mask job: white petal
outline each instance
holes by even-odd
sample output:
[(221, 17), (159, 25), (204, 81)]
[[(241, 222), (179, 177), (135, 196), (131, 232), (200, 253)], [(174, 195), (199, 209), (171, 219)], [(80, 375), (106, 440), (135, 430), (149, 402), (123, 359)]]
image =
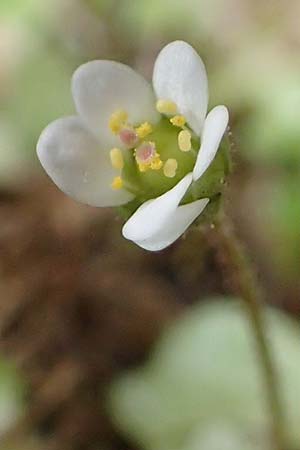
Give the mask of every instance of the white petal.
[(193, 177), (195, 181), (199, 179), (203, 174), (209, 166), (213, 160), (216, 154), (225, 131), (228, 124), (229, 116), (227, 108), (221, 105), (212, 109), (207, 116), (205, 121), (201, 140), (201, 144), (199, 152), (197, 156), (197, 160), (193, 172)]
[(209, 202), (208, 198), (204, 199), (201, 199), (186, 205), (179, 206), (171, 216), (169, 217), (167, 222), (161, 230), (150, 238), (143, 241), (136, 241), (135, 243), (146, 250), (155, 251), (161, 250), (167, 247), (177, 240), (186, 230), (191, 224), (202, 212)]
[(94, 138), (90, 131), (86, 129), (80, 118), (75, 116), (59, 119), (52, 123), (43, 131), (38, 142), (37, 149), (37, 153), (41, 163), (47, 173), (62, 191), (79, 201), (94, 206), (114, 206), (126, 203), (132, 199), (133, 195), (124, 190), (115, 191), (111, 189), (110, 185), (115, 174), (110, 164), (109, 154), (101, 149), (101, 143)]
[(180, 113), (184, 115), (192, 129), (199, 135), (201, 131), (207, 111), (208, 97), (208, 88), (207, 77), (205, 67), (200, 57), (190, 45), (182, 41), (175, 41), (164, 47), (159, 54), (155, 63), (153, 77), (153, 84), (156, 95), (159, 99), (171, 100), (177, 104)]
[(143, 77), (127, 66), (113, 61), (100, 60), (86, 63), (78, 68), (73, 75), (72, 84), (72, 91), (76, 108), (78, 112), (84, 120), (88, 127), (92, 129), (96, 136), (101, 135), (111, 146), (116, 145), (117, 139), (112, 133), (108, 125), (111, 114), (118, 110), (124, 110), (129, 114), (129, 119), (133, 124), (137, 124), (147, 121), (154, 123), (160, 118), (155, 109), (155, 97), (151, 86)]
[(164, 194), (157, 198), (146, 202), (140, 207), (136, 211), (125, 224), (122, 231), (124, 237), (134, 241), (141, 241), (149, 238), (161, 230), (174, 212), (185, 194), (191, 183), (192, 179), (192, 174), (190, 173), (183, 178), (180, 182)]

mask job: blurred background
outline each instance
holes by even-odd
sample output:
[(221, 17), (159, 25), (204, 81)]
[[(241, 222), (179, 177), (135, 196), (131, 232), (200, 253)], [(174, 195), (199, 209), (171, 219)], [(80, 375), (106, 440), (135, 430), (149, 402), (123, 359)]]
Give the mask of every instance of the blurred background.
[(225, 104), (230, 109), (235, 171), (229, 183), (227, 207), (239, 235), (246, 243), (267, 296), (268, 307), (265, 311), (271, 345), (276, 355), (289, 429), (287, 450), (300, 449), (300, 337), (299, 324), (300, 302), (300, 6), (299, 0), (164, 0), (53, 0), (47, 3), (36, 0), (1, 0), (0, 7), (0, 450), (122, 450), (268, 450), (268, 414), (265, 408), (263, 385), (250, 330), (232, 286), (230, 268), (212, 230), (193, 231), (170, 248), (158, 254), (146, 253), (120, 237), (121, 222), (114, 210), (93, 208), (77, 204), (60, 192), (45, 175), (36, 157), (35, 146), (42, 129), (51, 121), (74, 111), (70, 90), (70, 77), (77, 66), (92, 59), (113, 59), (131, 65), (150, 80), (155, 58), (162, 46), (175, 39), (183, 39), (193, 45), (205, 61), (209, 77), (210, 105)]

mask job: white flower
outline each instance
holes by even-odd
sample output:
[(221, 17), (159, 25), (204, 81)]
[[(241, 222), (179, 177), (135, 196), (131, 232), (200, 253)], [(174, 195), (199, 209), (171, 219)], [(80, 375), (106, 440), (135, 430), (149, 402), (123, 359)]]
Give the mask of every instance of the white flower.
[(51, 124), (43, 131), (37, 146), (37, 152), (44, 169), (61, 190), (77, 200), (93, 206), (112, 206), (123, 205), (136, 198), (140, 205), (123, 227), (123, 235), (145, 249), (154, 251), (163, 249), (175, 241), (201, 213), (209, 202), (209, 198), (194, 199), (189, 193), (193, 191), (193, 186), (213, 161), (228, 123), (228, 112), (225, 106), (216, 106), (207, 115), (208, 92), (206, 71), (202, 60), (191, 46), (181, 41), (175, 41), (162, 49), (155, 63), (153, 77), (153, 86), (156, 98), (149, 83), (129, 67), (116, 62), (103, 60), (90, 62), (78, 68), (73, 76), (72, 91), (78, 115), (59, 119)]

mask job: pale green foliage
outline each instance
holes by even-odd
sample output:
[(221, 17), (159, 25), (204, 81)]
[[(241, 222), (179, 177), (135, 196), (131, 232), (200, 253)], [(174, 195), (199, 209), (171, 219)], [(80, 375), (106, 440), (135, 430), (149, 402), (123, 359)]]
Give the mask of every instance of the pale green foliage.
[[(212, 450), (218, 449), (241, 450), (241, 444), (247, 441), (247, 450), (266, 449), (268, 422), (269, 418), (264, 396), (265, 391), (254, 342), (247, 317), (241, 306), (228, 300), (209, 303), (195, 307), (162, 336), (149, 362), (142, 368), (127, 374), (113, 384), (110, 397), (110, 406), (114, 420), (123, 432), (145, 449), (159, 449)], [(290, 448), (299, 448), (300, 440), (300, 384), (300, 332), (296, 323), (278, 311), (268, 308), (265, 312), (267, 330), (281, 376), (280, 380), (287, 418)]]

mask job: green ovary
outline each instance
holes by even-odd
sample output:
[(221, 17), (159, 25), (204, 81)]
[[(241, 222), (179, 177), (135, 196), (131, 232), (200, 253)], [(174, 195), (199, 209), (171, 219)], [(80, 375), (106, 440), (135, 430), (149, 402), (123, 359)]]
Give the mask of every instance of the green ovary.
[(198, 137), (192, 137), (192, 147), (190, 151), (186, 152), (181, 151), (178, 146), (178, 135), (181, 129), (171, 124), (167, 118), (162, 118), (145, 140), (155, 143), (156, 150), (164, 164), (169, 159), (175, 159), (178, 164), (175, 176), (171, 178), (166, 176), (162, 167), (158, 170), (154, 170), (150, 169), (144, 172), (140, 171), (134, 155), (134, 149), (124, 151), (124, 167), (121, 174), (124, 188), (131, 192), (143, 201), (154, 198), (166, 192), (174, 186), (187, 174), (192, 171), (195, 164), (197, 155), (200, 145), (200, 141)]

